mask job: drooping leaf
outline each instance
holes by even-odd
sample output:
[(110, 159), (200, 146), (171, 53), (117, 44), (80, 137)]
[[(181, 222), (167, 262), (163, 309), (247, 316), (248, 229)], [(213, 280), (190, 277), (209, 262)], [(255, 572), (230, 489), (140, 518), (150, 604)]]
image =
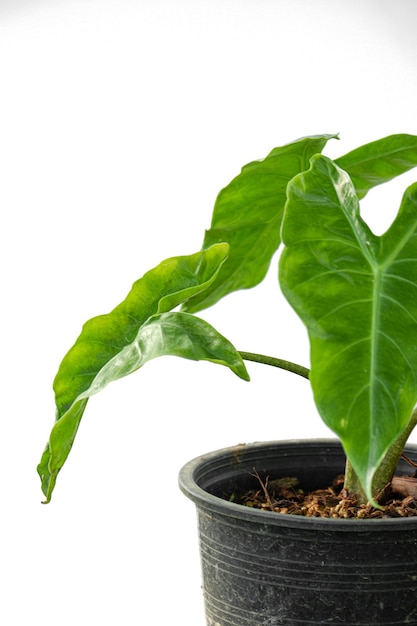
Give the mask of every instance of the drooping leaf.
[(57, 476), (71, 449), (89, 397), (104, 388), (108, 383), (134, 371), (151, 359), (164, 354), (176, 355), (195, 360), (203, 359), (226, 365), (235, 373), (244, 379), (248, 379), (246, 369), (240, 356), (232, 345), (206, 322), (184, 313), (169, 311), (211, 284), (227, 256), (228, 244), (219, 244), (193, 255), (168, 259), (146, 274), (134, 284), (126, 299), (109, 314), (96, 317), (86, 322), (76, 342), (63, 359), (54, 382), (55, 397), (57, 410), (56, 421), (51, 433), (49, 442), (38, 467), (46, 502), (50, 500)]
[(250, 380), (241, 357), (232, 344), (215, 330), (208, 322), (188, 313), (174, 311), (152, 316), (140, 327), (134, 341), (125, 346), (121, 351), (101, 368), (87, 391), (78, 396), (79, 401), (100, 391), (111, 382), (135, 372), (147, 362), (157, 357), (170, 355), (197, 361), (206, 360), (227, 366), (237, 375), (246, 380)]
[(417, 184), (412, 185), (405, 194), (397, 217), (388, 231), (380, 237), (374, 235), (360, 217), (358, 198), (349, 176), (327, 157), (316, 155), (309, 170), (293, 179), (289, 187), (283, 227), (284, 250), (280, 262), (280, 284), (285, 295), (308, 329), (311, 348), (311, 367), (310, 378), (317, 407), (326, 424), (340, 437), (346, 452), (363, 485), (368, 497), (372, 499), (372, 479), (387, 450), (399, 436), (407, 424), (417, 399)]
[(406, 134), (395, 134), (364, 145), (335, 160), (338, 166), (348, 172), (354, 185), (359, 199), (363, 198), (370, 189), (376, 186), (389, 181), (417, 166), (417, 136)]
[(283, 146), (273, 149), (265, 159), (249, 163), (243, 167), (240, 174), (231, 181), (219, 194), (215, 202), (210, 229), (206, 232), (203, 244), (203, 250), (218, 242), (227, 242), (230, 247), (229, 256), (210, 288), (188, 300), (183, 307), (185, 311), (196, 312), (212, 305), (230, 292), (255, 286), (262, 281), (266, 274), (272, 257), (281, 243), (280, 235), (282, 214), (286, 198), (286, 187), (292, 177), (308, 168), (311, 156), (322, 151), (328, 140), (338, 136), (327, 134), (303, 138)]

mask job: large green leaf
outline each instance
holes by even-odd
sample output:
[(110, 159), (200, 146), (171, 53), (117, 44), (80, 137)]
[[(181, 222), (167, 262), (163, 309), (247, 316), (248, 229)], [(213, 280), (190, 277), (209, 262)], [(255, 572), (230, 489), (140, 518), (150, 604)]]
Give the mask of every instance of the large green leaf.
[(280, 262), (280, 283), (285, 295), (307, 327), (311, 345), (311, 382), (317, 407), (326, 424), (340, 437), (346, 452), (363, 485), (368, 497), (372, 498), (372, 480), (387, 450), (399, 436), (407, 424), (417, 399), (417, 183), (406, 191), (396, 220), (381, 238), (374, 235), (360, 217), (358, 199), (349, 176), (334, 163), (325, 157), (318, 155), (313, 157), (310, 169), (294, 179), (289, 186), (283, 229), (284, 250)]
[[(287, 185), (293, 176), (308, 169), (310, 159), (313, 155), (321, 152), (329, 140), (338, 136), (326, 134), (303, 138), (273, 150), (265, 159), (250, 163), (242, 168), (241, 173), (219, 193), (213, 211), (211, 227), (205, 234), (203, 249), (215, 243), (226, 242), (230, 245), (229, 257), (210, 288), (187, 301), (183, 310), (195, 312), (212, 305), (226, 295), (240, 289), (250, 288), (260, 283), (266, 275), (271, 260), (281, 241), (281, 225)], [(350, 174), (359, 198), (363, 198), (371, 188), (388, 181), (417, 165), (417, 136), (397, 134), (364, 145), (337, 159), (336, 163)]]
[(228, 244), (219, 244), (193, 255), (168, 259), (146, 274), (134, 284), (126, 299), (109, 314), (93, 318), (85, 324), (76, 342), (63, 359), (54, 382), (57, 416), (49, 441), (38, 468), (46, 501), (50, 500), (59, 473), (69, 454), (89, 397), (103, 389), (108, 383), (134, 371), (151, 359), (165, 354), (179, 356), (195, 360), (206, 360), (225, 365), (243, 379), (248, 379), (247, 371), (239, 354), (232, 345), (205, 321), (185, 313), (169, 311), (211, 284), (227, 256)]
[(335, 160), (336, 164), (349, 173), (359, 198), (363, 198), (370, 189), (380, 184), (387, 182), (395, 177), (408, 171), (417, 165), (417, 136), (405, 134), (395, 134), (364, 145)]
[(195, 296), (184, 304), (183, 309), (189, 312), (195, 312), (210, 306), (229, 293), (241, 289), (253, 287), (264, 279), (273, 255), (281, 243), (280, 233), (283, 209), (285, 204), (287, 184), (296, 174), (308, 168), (310, 158), (323, 149), (328, 140), (338, 136), (327, 134), (307, 137), (280, 147), (274, 148), (265, 159), (249, 163), (243, 167), (240, 174), (231, 181), (219, 194), (215, 202), (210, 229), (206, 232), (203, 244), (203, 250), (218, 242), (227, 242), (230, 246), (229, 256), (210, 288)]

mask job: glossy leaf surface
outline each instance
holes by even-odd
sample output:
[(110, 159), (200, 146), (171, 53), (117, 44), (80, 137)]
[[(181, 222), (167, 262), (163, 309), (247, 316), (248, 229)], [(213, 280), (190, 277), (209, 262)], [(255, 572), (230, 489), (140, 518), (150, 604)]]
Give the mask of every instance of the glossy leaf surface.
[(134, 284), (126, 299), (109, 314), (96, 317), (87, 322), (74, 345), (63, 359), (54, 382), (57, 411), (57, 420), (52, 430), (49, 442), (38, 467), (46, 500), (50, 500), (57, 476), (70, 451), (89, 397), (102, 389), (109, 383), (138, 369), (146, 362), (158, 356), (169, 354), (195, 360), (202, 359), (225, 365), (242, 378), (248, 379), (246, 369), (240, 356), (230, 343), (205, 321), (185, 313), (169, 312), (190, 297), (210, 285), (227, 256), (228, 244), (219, 244), (205, 251), (189, 256), (168, 259), (146, 274)]
[(338, 166), (348, 172), (354, 185), (359, 199), (363, 198), (370, 189), (388, 181), (408, 171), (417, 165), (417, 136), (404, 134), (396, 134), (364, 145), (335, 160)]
[(387, 450), (406, 426), (417, 399), (417, 183), (406, 191), (397, 217), (388, 231), (381, 238), (374, 235), (360, 217), (358, 198), (349, 176), (326, 157), (318, 155), (312, 158), (311, 168), (291, 181), (283, 225), (283, 241), (285, 246), (280, 262), (280, 281), (283, 292), (308, 329), (311, 347), (311, 367), (310, 378), (317, 407), (326, 424), (340, 437), (346, 452), (367, 493), (371, 499), (372, 479)]
[(292, 177), (308, 168), (311, 156), (322, 151), (328, 140), (338, 136), (329, 134), (302, 138), (289, 144), (273, 149), (265, 159), (249, 163), (243, 167), (240, 174), (232, 180), (230, 184), (220, 191), (214, 206), (211, 226), (204, 236), (203, 249), (219, 242), (227, 242), (230, 246), (229, 257), (210, 287), (187, 302), (183, 307), (186, 311), (195, 312), (210, 306), (229, 293), (241, 289), (253, 287), (264, 279), (273, 255), (281, 243), (280, 231), (283, 211), (286, 199), (286, 187)]

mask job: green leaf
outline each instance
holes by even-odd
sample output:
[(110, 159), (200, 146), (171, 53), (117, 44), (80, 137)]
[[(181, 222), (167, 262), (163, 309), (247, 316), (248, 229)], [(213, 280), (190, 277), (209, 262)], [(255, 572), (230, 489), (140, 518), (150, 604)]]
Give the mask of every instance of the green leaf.
[(86, 322), (76, 342), (63, 359), (54, 382), (57, 416), (49, 441), (38, 468), (46, 501), (50, 500), (57, 476), (70, 452), (89, 397), (104, 388), (108, 383), (134, 371), (151, 359), (164, 354), (176, 355), (195, 360), (202, 359), (226, 365), (241, 378), (248, 379), (246, 369), (240, 356), (230, 343), (206, 322), (184, 313), (169, 311), (211, 284), (227, 256), (228, 244), (219, 244), (193, 255), (168, 259), (146, 274), (134, 284), (126, 299), (109, 314), (96, 317)]
[(283, 241), (285, 246), (280, 262), (280, 281), (283, 292), (308, 329), (311, 347), (311, 367), (310, 378), (317, 407), (326, 424), (340, 437), (348, 457), (368, 496), (372, 500), (372, 480), (388, 449), (406, 427), (417, 397), (417, 183), (406, 191), (396, 220), (381, 238), (374, 235), (360, 217), (358, 199), (349, 176), (327, 157), (316, 155), (309, 170), (293, 179), (288, 190), (288, 198), (283, 225)]
[[(189, 300), (182, 308), (189, 312), (196, 312), (212, 305), (231, 292), (254, 287), (264, 279), (273, 255), (281, 243), (281, 225), (287, 186), (292, 177), (308, 169), (311, 156), (322, 151), (329, 139), (339, 136), (327, 134), (306, 137), (272, 150), (264, 160), (252, 162), (242, 168), (241, 173), (219, 193), (214, 207), (211, 226), (204, 236), (203, 249), (219, 242), (227, 242), (230, 246), (229, 257), (210, 288)], [(397, 134), (364, 145), (337, 159), (336, 163), (350, 175), (360, 198), (364, 197), (371, 188), (388, 181), (417, 165), (417, 136)]]
[(338, 166), (348, 172), (356, 189), (356, 193), (361, 200), (372, 187), (389, 181), (399, 175), (408, 171), (417, 165), (417, 136), (402, 134), (396, 134), (364, 145), (335, 160)]
[(188, 300), (183, 309), (189, 312), (196, 312), (212, 305), (232, 291), (253, 287), (262, 281), (266, 274), (273, 255), (281, 243), (280, 235), (282, 214), (286, 198), (286, 186), (293, 176), (309, 167), (310, 156), (322, 151), (328, 140), (338, 136), (326, 134), (302, 138), (289, 144), (273, 149), (265, 159), (249, 163), (243, 167), (240, 174), (232, 180), (230, 184), (220, 191), (214, 207), (211, 226), (204, 236), (203, 250), (218, 242), (227, 242), (230, 246), (229, 256), (210, 288)]
[(114, 357), (101, 368), (87, 391), (78, 396), (78, 400), (88, 397), (100, 391), (111, 382), (128, 375), (139, 369), (147, 362), (155, 358), (166, 355), (181, 357), (195, 361), (205, 360), (228, 366), (234, 373), (245, 380), (249, 380), (242, 358), (230, 342), (217, 332), (208, 322), (188, 313), (178, 312), (168, 312), (158, 315), (154, 315), (141, 325), (133, 342), (128, 344)]

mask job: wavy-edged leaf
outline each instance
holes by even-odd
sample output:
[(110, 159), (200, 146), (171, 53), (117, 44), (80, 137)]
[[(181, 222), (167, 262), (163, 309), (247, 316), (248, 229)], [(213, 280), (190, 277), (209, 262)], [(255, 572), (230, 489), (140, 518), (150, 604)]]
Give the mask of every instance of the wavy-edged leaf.
[(208, 287), (214, 279), (228, 253), (228, 244), (219, 244), (190, 256), (175, 257), (167, 260), (146, 274), (134, 284), (126, 299), (109, 314), (96, 317), (86, 322), (76, 342), (63, 359), (54, 382), (55, 397), (57, 410), (56, 421), (51, 433), (49, 442), (38, 467), (46, 500), (50, 500), (57, 476), (70, 451), (89, 397), (100, 390), (111, 381), (131, 373), (150, 359), (163, 354), (171, 354), (193, 359), (203, 359), (227, 365), (242, 378), (247, 378), (247, 372), (240, 356), (229, 342), (220, 335), (206, 322), (183, 313), (167, 313), (189, 298)]
[(218, 242), (227, 242), (230, 246), (229, 257), (210, 288), (188, 300), (183, 309), (189, 312), (196, 312), (212, 305), (230, 292), (255, 286), (263, 280), (268, 269), (271, 259), (281, 242), (280, 235), (282, 214), (286, 198), (286, 187), (292, 177), (308, 168), (311, 156), (322, 151), (328, 140), (338, 136), (326, 134), (302, 138), (281, 147), (274, 148), (265, 159), (249, 163), (243, 167), (240, 174), (236, 177), (218, 194), (213, 211), (211, 227), (205, 234), (203, 250)]
[(293, 179), (289, 187), (283, 229), (284, 250), (280, 262), (280, 281), (283, 292), (308, 329), (311, 347), (311, 367), (310, 378), (317, 407), (326, 424), (340, 437), (346, 452), (363, 485), (368, 497), (372, 499), (372, 479), (386, 452), (406, 426), (417, 399), (417, 184), (412, 185), (405, 193), (399, 212), (390, 229), (381, 237), (375, 236), (360, 217), (358, 199), (349, 176), (334, 163), (325, 157), (318, 155), (312, 158), (311, 169)]
[(359, 199), (363, 198), (370, 189), (376, 186), (389, 181), (417, 166), (417, 136), (406, 134), (395, 134), (364, 145), (335, 160), (338, 166), (348, 172), (355, 187)]

